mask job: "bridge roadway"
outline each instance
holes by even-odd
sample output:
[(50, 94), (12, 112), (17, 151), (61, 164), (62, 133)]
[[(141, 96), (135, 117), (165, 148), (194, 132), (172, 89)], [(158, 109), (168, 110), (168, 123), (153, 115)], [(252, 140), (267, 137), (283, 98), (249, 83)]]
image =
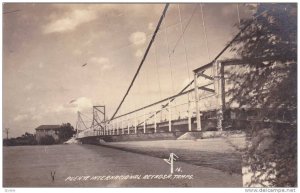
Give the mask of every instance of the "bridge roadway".
[[(127, 125), (122, 127), (121, 126), (117, 128), (106, 128), (106, 132), (104, 132), (98, 129), (92, 129), (94, 128), (84, 130), (79, 133), (78, 134), (77, 138), (80, 139), (88, 137), (97, 136), (116, 136), (120, 135), (137, 134), (163, 133), (174, 132), (185, 132), (189, 131), (189, 126), (188, 119), (187, 118), (183, 119), (172, 120), (170, 124), (169, 120), (156, 123), (156, 128), (155, 130), (155, 125), (154, 123), (148, 124), (142, 125), (144, 124), (137, 124), (136, 128), (135, 130), (135, 126), (131, 125)], [(203, 130), (212, 129), (216, 129), (217, 127), (217, 120), (216, 118), (213, 118), (209, 119), (201, 120), (201, 125)], [(192, 116), (191, 121), (191, 129), (190, 131), (196, 131), (196, 118)]]

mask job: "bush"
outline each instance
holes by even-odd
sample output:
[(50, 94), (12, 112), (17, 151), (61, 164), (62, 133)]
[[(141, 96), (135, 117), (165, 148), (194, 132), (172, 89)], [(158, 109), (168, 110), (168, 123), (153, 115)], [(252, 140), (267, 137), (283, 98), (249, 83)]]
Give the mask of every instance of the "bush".
[(53, 145), (55, 143), (55, 139), (51, 136), (47, 135), (47, 136), (41, 138), (40, 140), (40, 144), (43, 145)]

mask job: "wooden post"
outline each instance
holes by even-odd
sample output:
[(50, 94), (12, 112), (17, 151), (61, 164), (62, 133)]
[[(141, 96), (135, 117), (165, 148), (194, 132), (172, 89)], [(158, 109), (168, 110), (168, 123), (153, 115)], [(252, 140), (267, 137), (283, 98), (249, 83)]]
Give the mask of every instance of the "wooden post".
[(170, 169), (170, 173), (173, 174), (173, 161), (174, 163), (173, 159), (174, 161), (174, 157), (173, 153), (170, 154), (170, 158), (171, 164), (170, 162), (171, 168)]
[(114, 122), (112, 122), (110, 127), (107, 132), (107, 135), (110, 135), (111, 131), (114, 126)]
[(191, 125), (191, 113), (190, 100), (188, 100), (188, 130), (191, 131), (192, 130)]
[(173, 131), (172, 130), (172, 121), (171, 123), (172, 119), (171, 106), (171, 102), (169, 99), (168, 104), (168, 108), (169, 114), (168, 112), (169, 118), (169, 132)]
[(109, 127), (105, 129), (105, 135), (108, 135), (108, 130), (109, 132), (110, 127)]
[(146, 113), (144, 113), (144, 118), (143, 116), (144, 120), (143, 124), (144, 132), (145, 134), (146, 132)]
[[(127, 130), (128, 132), (127, 133), (129, 134), (129, 119), (127, 119)], [(128, 117), (127, 116), (127, 118), (128, 118)]]
[(121, 126), (122, 134), (124, 134), (123, 123), (123, 118), (121, 121)]
[(116, 128), (116, 134), (119, 135), (119, 133), (120, 121), (119, 121)]
[(113, 130), (116, 128), (117, 120), (114, 122), (114, 124), (110, 131), (110, 135), (112, 135)]
[(109, 128), (108, 130), (108, 134), (109, 136), (111, 132), (111, 128)]
[(113, 136), (118, 128), (119, 123), (116, 119), (116, 126), (112, 131)]
[(113, 126), (110, 131), (110, 135), (112, 135), (112, 131), (115, 129), (117, 121), (115, 121)]
[(114, 128), (114, 122), (112, 122), (107, 134), (108, 135), (110, 135), (112, 128)]
[(223, 114), (225, 110), (225, 86), (224, 69), (224, 65), (222, 63), (218, 63), (220, 64), (220, 79), (221, 77), (220, 83), (221, 81), (220, 88), (220, 102), (221, 102), (219, 114), (218, 119), (219, 124), (218, 125), (219, 128), (218, 128), (221, 132), (223, 129), (223, 121), (224, 117)]
[(134, 119), (134, 124), (135, 134), (137, 134), (137, 124), (136, 115)]
[(157, 131), (157, 121), (156, 118), (157, 120), (156, 112), (155, 110), (154, 117), (154, 133), (158, 132)]
[(200, 114), (198, 100), (199, 100), (198, 97), (198, 85), (197, 81), (198, 83), (197, 73), (194, 73), (194, 83), (195, 89), (194, 87), (195, 91), (194, 90), (195, 94), (195, 98), (196, 112), (197, 130), (201, 131), (201, 123)]

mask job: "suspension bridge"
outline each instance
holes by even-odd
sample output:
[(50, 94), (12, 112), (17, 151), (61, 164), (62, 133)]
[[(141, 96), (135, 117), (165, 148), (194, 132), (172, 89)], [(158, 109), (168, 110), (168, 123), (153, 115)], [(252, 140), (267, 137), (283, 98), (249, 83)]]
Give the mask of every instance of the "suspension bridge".
[[(188, 72), (189, 82), (180, 92), (152, 103), (122, 114), (119, 111), (134, 84), (145, 61), (152, 48), (156, 53), (156, 48), (153, 44), (164, 20), (170, 4), (166, 4), (136, 72), (126, 92), (113, 115), (108, 120), (104, 104), (92, 107), (92, 120), (90, 126), (85, 122), (83, 113), (78, 112), (78, 117), (76, 125), (78, 139), (95, 138), (95, 139), (106, 138), (109, 136), (134, 136), (151, 135), (159, 138), (162, 134), (171, 135), (182, 134), (186, 132), (199, 132), (209, 130), (216, 130), (221, 131), (229, 127), (227, 123), (230, 117), (225, 116), (226, 106), (226, 98), (225, 94), (226, 88), (226, 83), (224, 75), (226, 67), (230, 67), (245, 64), (248, 62), (236, 59), (218, 60), (231, 45), (251, 24), (244, 25), (228, 44), (208, 63), (200, 66), (192, 71), (190, 70), (184, 34), (197, 7), (193, 10), (190, 18), (187, 22), (186, 26), (183, 25), (180, 6), (178, 5), (178, 13), (180, 21), (180, 30), (181, 34), (172, 51), (167, 43), (168, 56), (167, 60), (171, 66), (170, 54), (176, 49), (179, 41), (182, 41), (185, 53), (186, 67)], [(210, 59), (210, 51), (207, 39), (207, 35), (202, 5), (198, 4), (201, 12), (203, 31), (205, 40), (205, 46)], [(239, 8), (237, 4), (237, 15), (240, 24)]]

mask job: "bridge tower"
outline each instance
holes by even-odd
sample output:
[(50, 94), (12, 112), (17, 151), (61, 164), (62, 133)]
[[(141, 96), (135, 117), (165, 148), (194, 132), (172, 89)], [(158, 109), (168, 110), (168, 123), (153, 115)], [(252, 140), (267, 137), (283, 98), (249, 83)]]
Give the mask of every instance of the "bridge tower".
[(106, 129), (106, 122), (105, 124), (106, 118), (105, 105), (100, 105), (96, 106), (93, 106), (93, 113), (92, 128), (93, 128), (96, 135), (100, 135), (101, 133), (105, 133)]
[[(217, 112), (217, 126), (218, 130), (223, 130), (223, 128), (224, 116), (223, 116), (225, 108), (225, 87), (224, 70), (224, 66), (221, 62), (217, 61), (214, 61), (209, 63), (194, 70), (194, 90), (195, 96), (196, 118), (196, 123), (197, 127), (196, 130), (200, 131), (202, 130), (201, 123), (201, 114), (200, 101), (201, 97), (199, 94), (199, 90), (204, 90), (202, 91), (208, 92), (215, 96), (215, 100)], [(209, 70), (211, 70), (211, 74), (206, 73)]]

